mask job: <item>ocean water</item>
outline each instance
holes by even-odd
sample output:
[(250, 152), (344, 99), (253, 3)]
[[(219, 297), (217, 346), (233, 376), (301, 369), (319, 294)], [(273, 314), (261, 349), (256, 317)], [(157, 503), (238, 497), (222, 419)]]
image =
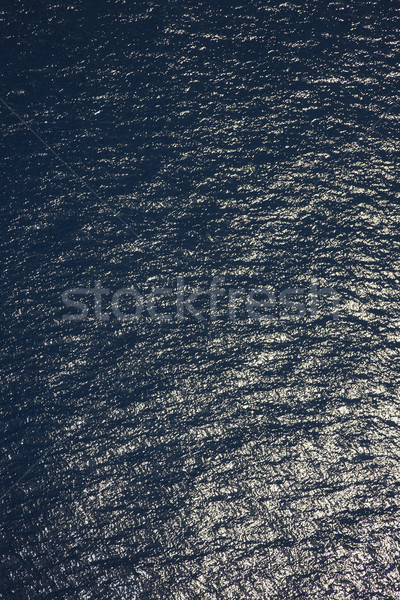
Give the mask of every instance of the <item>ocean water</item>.
[[(399, 226), (399, 5), (395, 2), (160, 2), (55, 2), (26, 0), (1, 7), (1, 167), (2, 347), (0, 477), (0, 599), (163, 600), (400, 599)], [(88, 318), (68, 322), (61, 295), (66, 290), (100, 283), (110, 291), (103, 304), (110, 313), (110, 292), (135, 286), (144, 295), (157, 286), (175, 289), (178, 277), (183, 277), (188, 289), (207, 288), (214, 277), (224, 277), (224, 289), (304, 288), (306, 313), (294, 320), (275, 317), (271, 322), (248, 318), (243, 307), (236, 321), (227, 317), (227, 293), (219, 298), (219, 316), (200, 321), (186, 310), (184, 319), (158, 322), (145, 313), (134, 322), (95, 318), (93, 298), (87, 297)], [(335, 319), (330, 298), (319, 300), (317, 314), (310, 312), (310, 283), (335, 289), (340, 307)], [(173, 300), (164, 297), (165, 311)]]

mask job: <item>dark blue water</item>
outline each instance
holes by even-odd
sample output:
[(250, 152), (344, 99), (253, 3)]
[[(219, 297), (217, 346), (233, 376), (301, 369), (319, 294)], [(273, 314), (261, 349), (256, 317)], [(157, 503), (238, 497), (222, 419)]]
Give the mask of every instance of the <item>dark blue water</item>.
[[(190, 600), (399, 599), (400, 593), (399, 281), (398, 123), (399, 109), (399, 5), (394, 2), (278, 2), (214, 3), (85, 1), (66, 4), (29, 0), (1, 7), (1, 121), (1, 201), (2, 315), (0, 593), (2, 599)], [(135, 322), (95, 320), (92, 300), (88, 319), (65, 322), (61, 293), (68, 288), (93, 286), (97, 280), (111, 290), (136, 285), (144, 295), (156, 286), (175, 287), (178, 275), (191, 287), (208, 287), (213, 277), (225, 277), (226, 288), (269, 286), (278, 292), (287, 287), (332, 286), (340, 299), (339, 317), (334, 320), (329, 299), (319, 303), (318, 313), (294, 320), (227, 319), (225, 295), (219, 318), (200, 322), (187, 312), (184, 320), (159, 323), (145, 315)], [(78, 178), (48, 149), (47, 144), (76, 172)]]

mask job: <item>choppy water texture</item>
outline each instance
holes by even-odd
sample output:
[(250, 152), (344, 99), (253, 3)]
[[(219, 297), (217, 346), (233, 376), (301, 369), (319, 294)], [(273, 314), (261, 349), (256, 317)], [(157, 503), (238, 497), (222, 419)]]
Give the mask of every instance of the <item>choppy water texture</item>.
[[(1, 598), (109, 600), (332, 599), (400, 599), (399, 270), (398, 136), (399, 94), (399, 5), (394, 2), (274, 3), (88, 2), (65, 4), (25, 0), (1, 9), (1, 96), (100, 196), (93, 195), (3, 106), (1, 242), (3, 263), (1, 482)], [(213, 276), (225, 276), (226, 286), (309, 287), (311, 279), (338, 289), (341, 304), (340, 319), (333, 320), (327, 300), (316, 315), (296, 321), (253, 322), (246, 319), (198, 322), (193, 318), (161, 325), (145, 317), (135, 324), (93, 320), (65, 323), (60, 293), (68, 287), (92, 285), (97, 279), (112, 290), (136, 284), (142, 291), (157, 285), (172, 285), (179, 274), (192, 286), (208, 286)]]

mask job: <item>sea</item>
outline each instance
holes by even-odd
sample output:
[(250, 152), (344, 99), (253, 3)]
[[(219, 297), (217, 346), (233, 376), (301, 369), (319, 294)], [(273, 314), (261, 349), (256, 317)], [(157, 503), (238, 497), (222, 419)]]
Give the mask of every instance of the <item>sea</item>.
[[(400, 600), (400, 281), (399, 226), (400, 4), (390, 0), (308, 1), (67, 0), (6, 0), (0, 7), (1, 232), (0, 537), (0, 599), (31, 600)], [(210, 312), (212, 292), (217, 308)]]

